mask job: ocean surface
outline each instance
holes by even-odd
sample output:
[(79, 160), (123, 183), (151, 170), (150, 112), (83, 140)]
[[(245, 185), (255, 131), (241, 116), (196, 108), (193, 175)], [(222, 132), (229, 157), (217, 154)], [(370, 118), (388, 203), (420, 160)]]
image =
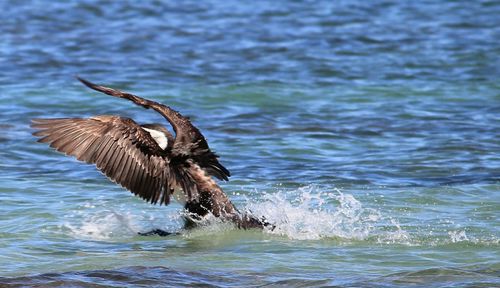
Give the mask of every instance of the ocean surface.
[[(0, 286), (87, 287), (243, 286), (258, 287), (500, 287), (500, 1), (128, 1), (86, 1), (0, 1)], [(107, 180), (97, 169), (54, 151), (31, 136), (30, 118), (83, 117), (102, 114), (129, 116), (140, 122), (166, 122), (157, 114), (121, 100), (93, 92), (80, 84), (75, 75), (167, 104), (192, 118), (233, 176), (221, 185), (239, 209), (262, 215), (277, 226), (273, 231), (241, 230), (218, 222), (190, 231), (182, 230), (182, 207), (178, 204), (162, 207), (150, 205)], [(155, 228), (181, 233), (167, 237), (146, 237), (136, 234)]]

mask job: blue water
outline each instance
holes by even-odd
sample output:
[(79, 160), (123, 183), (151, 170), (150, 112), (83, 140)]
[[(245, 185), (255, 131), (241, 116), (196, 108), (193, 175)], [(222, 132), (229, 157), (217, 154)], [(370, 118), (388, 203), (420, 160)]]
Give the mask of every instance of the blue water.
[[(58, 4), (50, 1), (0, 1), (0, 195), (0, 285), (24, 286), (143, 287), (173, 285), (318, 287), (332, 285), (343, 287), (491, 287), (500, 285), (500, 1), (286, 1), (262, 2), (213, 1), (137, 2), (91, 0)], [(277, 224), (274, 231), (241, 231), (219, 223), (166, 238), (137, 236), (137, 232), (158, 228), (179, 232), (182, 226), (180, 204), (160, 208), (144, 202), (107, 180), (97, 170), (36, 143), (28, 122), (35, 117), (85, 117), (101, 114), (115, 114), (134, 118), (139, 122), (160, 122), (163, 118), (128, 102), (91, 92), (74, 79), (76, 75), (168, 104), (192, 118), (233, 176), (221, 186), (241, 210), (249, 209)]]

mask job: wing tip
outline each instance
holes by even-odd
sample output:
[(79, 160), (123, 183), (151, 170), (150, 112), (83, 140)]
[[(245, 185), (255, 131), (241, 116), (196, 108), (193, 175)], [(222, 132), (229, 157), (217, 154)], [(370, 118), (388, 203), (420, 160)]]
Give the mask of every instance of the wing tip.
[(77, 80), (78, 80), (82, 83), (87, 87), (91, 89), (114, 97), (127, 99), (147, 109), (150, 108), (146, 103), (148, 101), (144, 99), (129, 93), (116, 89), (96, 84), (82, 78), (78, 76), (75, 76)]
[(31, 126), (38, 124), (45, 124), (49, 122), (54, 119), (40, 118), (32, 118), (34, 119), (30, 119)]
[(75, 78), (87, 87), (92, 89), (103, 93), (108, 94), (110, 94), (105, 91), (107, 89), (111, 90), (111, 89), (94, 83), (83, 78), (78, 75), (75, 75)]
[(92, 84), (94, 84), (87, 80), (86, 80), (78, 75), (73, 76), (79, 81), (85, 85), (88, 86)]

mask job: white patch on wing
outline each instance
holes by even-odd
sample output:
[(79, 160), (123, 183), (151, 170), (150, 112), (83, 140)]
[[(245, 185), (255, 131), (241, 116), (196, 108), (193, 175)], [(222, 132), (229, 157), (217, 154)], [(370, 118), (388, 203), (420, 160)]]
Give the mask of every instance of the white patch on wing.
[(142, 129), (143, 129), (149, 133), (155, 141), (160, 147), (160, 148), (164, 149), (167, 147), (168, 141), (167, 137), (166, 136), (163, 132), (156, 130), (142, 127)]

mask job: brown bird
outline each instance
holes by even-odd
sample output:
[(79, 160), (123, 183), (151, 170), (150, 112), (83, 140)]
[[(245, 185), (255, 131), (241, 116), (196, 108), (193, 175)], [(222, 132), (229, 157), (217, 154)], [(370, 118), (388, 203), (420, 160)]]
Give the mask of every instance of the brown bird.
[[(260, 220), (248, 213), (244, 214), (239, 212), (212, 177), (227, 181), (230, 173), (218, 160), (218, 156), (211, 151), (205, 138), (189, 119), (168, 106), (114, 89), (94, 84), (83, 79), (77, 78), (87, 87), (112, 96), (129, 100), (142, 107), (154, 110), (166, 118), (175, 132), (175, 137), (161, 124), (151, 124), (139, 125), (133, 119), (117, 116), (102, 115), (85, 118), (32, 119), (32, 127), (38, 130), (32, 134), (40, 138), (37, 142), (48, 143), (58, 151), (75, 157), (81, 161), (92, 163), (110, 179), (150, 203), (169, 205), (172, 196), (183, 204), (188, 215), (185, 219), (187, 228), (195, 227), (198, 221), (210, 214), (221, 219), (234, 222), (239, 228), (262, 228), (269, 225), (264, 219)], [(140, 235), (160, 234), (165, 236), (170, 233), (157, 229)]]

